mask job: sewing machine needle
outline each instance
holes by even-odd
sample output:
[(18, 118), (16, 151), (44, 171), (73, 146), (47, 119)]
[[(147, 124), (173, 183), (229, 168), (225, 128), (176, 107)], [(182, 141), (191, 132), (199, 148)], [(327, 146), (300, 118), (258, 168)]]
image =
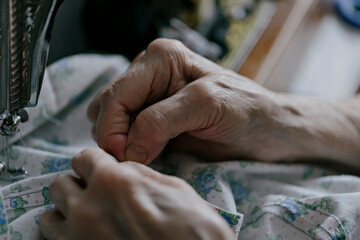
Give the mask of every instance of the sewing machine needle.
[(5, 150), (6, 159), (5, 168), (5, 172), (7, 173), (9, 169), (10, 165), (10, 157), (9, 159), (10, 149), (9, 138), (7, 135), (5, 138), (5, 145), (6, 143)]

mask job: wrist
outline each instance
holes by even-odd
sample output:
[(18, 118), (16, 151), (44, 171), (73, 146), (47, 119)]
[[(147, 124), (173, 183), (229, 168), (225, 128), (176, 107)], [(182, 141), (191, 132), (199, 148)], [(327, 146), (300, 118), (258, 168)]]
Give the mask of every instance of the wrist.
[(276, 141), (279, 145), (282, 152), (278, 157), (285, 160), (300, 159), (304, 160), (309, 159), (325, 159), (346, 162), (353, 165), (360, 156), (360, 139), (359, 132), (355, 130), (354, 125), (344, 113), (344, 108), (338, 102), (312, 97), (306, 97), (284, 94), (274, 94), (274, 110), (272, 116), (272, 120), (275, 130), (280, 134), (276, 134)]
[[(252, 116), (251, 136), (245, 139), (251, 147), (251, 151), (249, 155), (258, 160), (265, 161), (294, 160), (292, 159), (300, 158), (302, 153), (300, 149), (304, 149), (304, 145), (311, 137), (306, 134), (306, 127), (304, 123), (304, 116), (301, 111), (294, 102), (291, 101), (291, 96), (268, 91), (268, 94), (258, 97), (256, 101), (261, 114), (257, 116)], [(307, 152), (312, 155), (313, 154), (311, 149), (307, 149)]]

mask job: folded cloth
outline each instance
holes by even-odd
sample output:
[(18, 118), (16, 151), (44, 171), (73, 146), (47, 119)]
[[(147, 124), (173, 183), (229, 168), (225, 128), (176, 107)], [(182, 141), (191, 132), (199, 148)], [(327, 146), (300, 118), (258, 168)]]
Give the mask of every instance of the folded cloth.
[[(273, 164), (243, 161), (233, 161), (214, 163), (209, 164), (190, 156), (173, 154), (167, 157), (166, 162), (159, 166), (159, 170), (179, 177), (185, 180), (207, 201), (216, 206), (229, 212), (223, 215), (230, 225), (235, 224), (240, 220), (241, 228), (237, 239), (295, 240), (300, 239), (330, 239), (334, 240), (347, 239), (360, 239), (360, 230), (358, 226), (360, 222), (360, 178), (348, 175), (337, 175), (332, 171), (309, 165), (281, 164)], [(236, 213), (241, 213), (240, 218), (236, 218)]]
[(87, 147), (96, 147), (95, 143), (91, 138), (91, 124), (86, 116), (86, 110), (89, 103), (98, 90), (109, 81), (122, 73), (127, 69), (129, 62), (121, 56), (107, 55), (83, 54), (63, 59), (49, 66), (46, 70), (38, 105), (34, 108), (27, 109), (29, 116), (29, 121), (20, 125), (20, 133), (10, 139), (11, 146), (8, 155), (4, 150), (5, 141), (0, 139), (0, 160), (5, 162), (6, 154), (10, 159), (11, 165), (24, 166), (28, 173), (26, 179), (16, 182), (0, 179), (1, 189), (0, 209), (1, 213), (0, 220), (0, 239), (41, 239), (38, 227), (38, 218), (43, 211), (53, 207), (48, 195), (49, 186), (58, 173), (68, 171), (71, 167), (71, 159), (77, 153)]
[[(240, 239), (294, 240), (299, 239), (359, 239), (360, 233), (359, 225), (360, 221), (360, 178), (354, 176), (338, 175), (334, 172), (310, 165), (277, 164), (259, 163), (238, 160), (214, 163), (206, 163), (194, 157), (178, 154), (168, 154), (151, 166), (162, 173), (180, 177), (189, 183), (198, 193), (205, 200), (226, 220)], [(85, 54), (62, 59), (47, 68), (38, 107), (29, 110), (30, 120), (21, 126), (21, 132), (13, 138), (9, 156), (13, 165), (24, 165), (28, 172), (27, 178), (14, 183), (9, 181), (1, 180), (0, 199), (0, 239), (34, 240), (42, 238), (38, 228), (38, 218), (45, 210), (53, 208), (48, 193), (50, 184), (59, 173), (74, 173), (70, 170), (72, 156), (86, 147), (97, 145), (90, 139), (91, 125), (86, 116), (87, 106), (96, 92), (107, 82), (122, 73), (128, 66), (128, 62), (120, 56), (106, 56)], [(5, 155), (2, 150), (0, 160), (4, 161)]]

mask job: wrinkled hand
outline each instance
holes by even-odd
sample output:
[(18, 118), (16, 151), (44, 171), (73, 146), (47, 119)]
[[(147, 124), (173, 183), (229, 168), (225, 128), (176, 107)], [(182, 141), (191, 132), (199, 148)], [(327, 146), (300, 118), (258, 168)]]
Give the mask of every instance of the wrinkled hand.
[(97, 239), (135, 239), (140, 240), (185, 239), (189, 240), (196, 239), (222, 239), (226, 240), (235, 238), (232, 231), (224, 220), (200, 198), (194, 190), (182, 180), (174, 177), (163, 175), (141, 164), (130, 162), (119, 163), (103, 151), (98, 149), (87, 149), (73, 159), (73, 167), (75, 171), (81, 178), (77, 178), (70, 175), (62, 175), (55, 179), (50, 188), (50, 197), (57, 209), (49, 210), (42, 215), (39, 222), (41, 231), (48, 240), (63, 239), (85, 240)]
[(164, 148), (171, 139), (175, 139), (172, 147), (177, 150), (199, 156), (208, 159), (226, 159), (240, 157), (248, 157), (256, 159), (275, 158), (273, 149), (274, 139), (264, 134), (265, 129), (271, 128), (272, 121), (268, 119), (272, 111), (272, 93), (252, 81), (240, 76), (233, 72), (226, 70), (190, 51), (179, 42), (174, 40), (158, 39), (151, 43), (145, 52), (140, 55), (120, 78), (108, 84), (94, 99), (88, 109), (88, 117), (94, 123), (93, 136), (100, 147), (120, 160), (129, 160), (149, 164)]

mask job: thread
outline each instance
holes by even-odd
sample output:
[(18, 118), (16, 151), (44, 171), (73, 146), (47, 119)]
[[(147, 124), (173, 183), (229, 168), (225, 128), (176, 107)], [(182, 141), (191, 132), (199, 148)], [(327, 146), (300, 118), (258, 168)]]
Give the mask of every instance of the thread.
[[(29, 154), (28, 151), (27, 144), (26, 146), (24, 139), (23, 141), (23, 136), (19, 130), (20, 137), (20, 141), (24, 152), (24, 157), (21, 157), (21, 159), (18, 159), (20, 163), (13, 166), (12, 167), (10, 163), (11, 159), (10, 156), (11, 152), (10, 141), (8, 136), (2, 136), (1, 139), (2, 150), (4, 154), (5, 159), (2, 161), (3, 169), (0, 170), (1, 172), (0, 176), (1, 175), (6, 176), (10, 175), (12, 176), (13, 172), (17, 172), (22, 169), (23, 169), (25, 165), (27, 162)], [(20, 156), (23, 155), (21, 150), (20, 152)]]
[(23, 134), (22, 136), (20, 129), (19, 132), (18, 132), (20, 136), (20, 140), (25, 150), (25, 159), (23, 160), (23, 164), (22, 168), (27, 162), (28, 158), (29, 153), (28, 155), (28, 150), (27, 145), (26, 145), (24, 140), (23, 139)]
[(10, 150), (9, 143), (9, 137), (7, 136), (3, 137), (5, 138), (5, 145), (4, 143), (5, 147), (4, 149), (5, 151), (4, 150), (5, 155), (5, 171), (7, 172), (10, 166), (10, 159), (9, 154)]

